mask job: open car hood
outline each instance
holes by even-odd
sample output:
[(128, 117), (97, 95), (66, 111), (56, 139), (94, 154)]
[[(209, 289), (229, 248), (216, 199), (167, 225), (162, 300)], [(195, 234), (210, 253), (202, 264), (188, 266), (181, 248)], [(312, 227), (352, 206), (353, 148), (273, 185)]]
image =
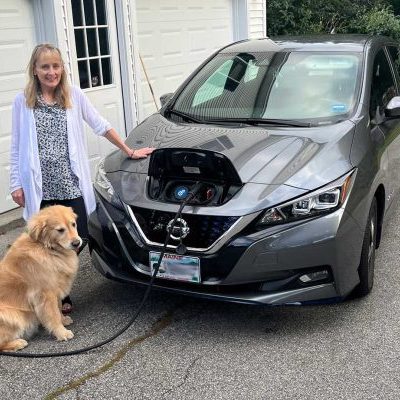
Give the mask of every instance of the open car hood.
[[(311, 190), (334, 180), (351, 169), (349, 157), (354, 131), (354, 123), (347, 121), (327, 126), (304, 128), (231, 125), (219, 125), (188, 123), (178, 123), (168, 120), (160, 114), (154, 114), (133, 130), (125, 142), (132, 148), (144, 147), (167, 148), (188, 148), (211, 151), (223, 154), (230, 160), (242, 182), (267, 185), (287, 185), (307, 190)], [(108, 155), (105, 161), (106, 172), (122, 171), (148, 175), (150, 157), (142, 160), (132, 160), (119, 150)]]

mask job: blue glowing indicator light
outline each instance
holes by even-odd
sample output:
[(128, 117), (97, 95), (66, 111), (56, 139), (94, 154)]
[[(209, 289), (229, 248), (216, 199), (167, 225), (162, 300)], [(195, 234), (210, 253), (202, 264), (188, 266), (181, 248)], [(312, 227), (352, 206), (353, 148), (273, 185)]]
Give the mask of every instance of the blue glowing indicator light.
[(189, 190), (187, 187), (183, 186), (180, 186), (176, 188), (174, 192), (174, 195), (177, 200), (182, 200), (186, 198), (189, 192)]

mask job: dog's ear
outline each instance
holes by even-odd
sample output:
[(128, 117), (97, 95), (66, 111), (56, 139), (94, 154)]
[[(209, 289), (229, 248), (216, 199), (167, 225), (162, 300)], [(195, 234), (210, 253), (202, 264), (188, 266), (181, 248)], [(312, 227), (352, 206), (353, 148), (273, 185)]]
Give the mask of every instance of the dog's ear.
[(71, 214), (75, 221), (77, 220), (78, 216), (74, 211), (72, 207), (67, 207), (71, 213)]
[(74, 212), (72, 212), (72, 216), (73, 216), (75, 223), (77, 221), (78, 217), (78, 215)]
[(29, 236), (35, 241), (41, 241), (42, 239), (42, 235), (43, 235), (46, 224), (45, 220), (41, 218), (38, 216), (33, 216), (28, 222), (27, 227)]

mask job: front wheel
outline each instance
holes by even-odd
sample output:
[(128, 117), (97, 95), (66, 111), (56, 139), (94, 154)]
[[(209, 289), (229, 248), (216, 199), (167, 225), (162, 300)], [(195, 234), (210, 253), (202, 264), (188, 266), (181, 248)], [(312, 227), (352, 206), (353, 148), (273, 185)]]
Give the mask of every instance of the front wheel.
[(355, 291), (356, 296), (361, 297), (366, 296), (372, 290), (374, 279), (375, 256), (377, 232), (377, 202), (375, 197), (372, 202), (363, 241), (360, 262), (358, 270), (360, 279), (360, 282)]

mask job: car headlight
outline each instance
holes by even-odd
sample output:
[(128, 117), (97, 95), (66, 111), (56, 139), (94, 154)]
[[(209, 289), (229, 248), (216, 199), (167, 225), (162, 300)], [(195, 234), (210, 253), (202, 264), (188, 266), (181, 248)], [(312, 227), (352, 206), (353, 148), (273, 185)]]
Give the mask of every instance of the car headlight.
[(106, 172), (104, 168), (104, 158), (99, 161), (97, 166), (95, 179), (94, 186), (101, 196), (105, 198), (108, 202), (112, 203), (115, 207), (121, 208), (122, 204), (119, 198), (116, 194), (113, 188), (111, 183), (107, 177)]
[(342, 207), (348, 197), (353, 185), (354, 180), (356, 173), (355, 169), (337, 180), (317, 190), (306, 195), (291, 201), (269, 209), (262, 213), (255, 225), (257, 229), (262, 229), (268, 226), (290, 222), (302, 219), (309, 218), (332, 212)]

